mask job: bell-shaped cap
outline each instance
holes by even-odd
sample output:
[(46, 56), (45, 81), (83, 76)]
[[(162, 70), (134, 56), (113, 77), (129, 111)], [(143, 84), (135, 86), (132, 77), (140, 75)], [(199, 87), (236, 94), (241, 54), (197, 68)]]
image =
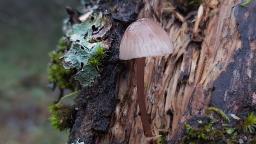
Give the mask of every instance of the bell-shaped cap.
[(160, 56), (172, 53), (173, 51), (173, 46), (170, 39), (168, 35), (160, 25), (152, 20), (147, 18), (143, 18), (138, 20), (133, 23), (127, 28), (121, 41), (119, 58), (123, 60), (127, 60), (137, 58), (153, 56)]

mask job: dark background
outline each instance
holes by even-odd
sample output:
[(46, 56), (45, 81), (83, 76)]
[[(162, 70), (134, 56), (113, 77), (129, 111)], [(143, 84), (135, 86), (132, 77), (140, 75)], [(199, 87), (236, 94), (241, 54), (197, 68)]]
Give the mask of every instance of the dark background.
[(49, 51), (53, 50), (59, 38), (62, 34), (61, 30), (62, 20), (66, 17), (65, 6), (77, 7), (79, 3), (79, 0), (0, 0), (0, 144), (65, 144), (67, 139), (67, 132), (60, 132), (52, 128), (48, 120), (49, 114), (48, 109), (48, 105), (55, 99), (56, 93), (54, 94), (47, 86), (47, 64), (49, 61), (48, 55)]

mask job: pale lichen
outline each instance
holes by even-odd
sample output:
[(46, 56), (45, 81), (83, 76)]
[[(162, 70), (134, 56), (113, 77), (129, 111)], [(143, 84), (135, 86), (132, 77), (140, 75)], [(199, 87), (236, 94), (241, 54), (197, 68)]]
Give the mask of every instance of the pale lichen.
[[(49, 81), (62, 90), (69, 89), (77, 95), (77, 94), (81, 89), (83, 87), (91, 86), (100, 75), (102, 68), (102, 63), (106, 54), (106, 52), (109, 46), (105, 40), (106, 33), (110, 30), (111, 26), (112, 26), (109, 19), (101, 13), (94, 12), (90, 17), (84, 21), (80, 23), (72, 24), (67, 22), (64, 26), (64, 31), (65, 35), (60, 41), (56, 50), (52, 51), (50, 54), (51, 62), (49, 66), (48, 71)], [(53, 126), (59, 130), (63, 130), (71, 127), (73, 119), (74, 109), (74, 99), (68, 100), (66, 95), (63, 99), (63, 94), (61, 94), (59, 100), (48, 108), (51, 113), (50, 120)], [(65, 103), (66, 100), (69, 103)]]
[(78, 139), (73, 143), (70, 144), (86, 144), (83, 142), (78, 142), (81, 140)]
[(88, 86), (92, 85), (94, 81), (99, 75), (101, 63), (104, 57), (105, 53), (105, 50), (109, 47), (105, 44), (104, 40), (98, 39), (96, 41), (94, 36), (104, 29), (105, 27), (108, 28), (110, 24), (107, 23), (109, 22), (101, 13), (97, 15), (93, 15), (85, 21), (79, 24), (74, 24), (71, 28), (67, 30), (66, 35), (69, 39), (71, 43), (71, 47), (70, 48), (65, 54), (63, 57), (63, 64), (66, 69), (75, 69), (79, 71), (74, 75), (75, 79), (79, 81), (82, 86)]

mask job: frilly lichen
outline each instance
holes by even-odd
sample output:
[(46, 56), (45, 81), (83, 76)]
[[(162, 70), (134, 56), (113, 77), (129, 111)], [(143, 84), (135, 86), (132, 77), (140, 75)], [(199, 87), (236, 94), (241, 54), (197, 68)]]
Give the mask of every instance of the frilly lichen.
[(49, 77), (49, 81), (55, 84), (59, 87), (63, 89), (67, 88), (72, 90), (74, 86), (70, 81), (71, 77), (78, 81), (84, 87), (92, 85), (95, 80), (99, 75), (101, 68), (103, 59), (105, 55), (105, 52), (108, 46), (102, 37), (104, 37), (106, 33), (110, 28), (111, 24), (109, 19), (101, 13), (93, 13), (89, 18), (81, 23), (71, 25), (66, 22), (64, 34), (66, 35), (61, 39), (57, 49), (49, 54), (52, 62), (48, 69)]
[(82, 86), (90, 86), (99, 75), (100, 67), (105, 54), (105, 49), (108, 47), (103, 43), (105, 42), (94, 38), (94, 35), (103, 29), (107, 24), (108, 26), (108, 20), (100, 14), (96, 15), (95, 14), (89, 18), (85, 21), (79, 24), (74, 24), (71, 28), (67, 30), (66, 35), (69, 39), (71, 43), (71, 47), (70, 48), (65, 54), (63, 57), (63, 64), (66, 69), (75, 69), (79, 71), (74, 75), (75, 79), (79, 81)]
[(75, 142), (76, 143), (70, 143), (73, 144), (84, 144), (84, 142), (80, 142), (78, 138)]
[[(70, 89), (76, 95), (81, 89), (83, 87), (91, 86), (95, 80), (99, 76), (102, 69), (102, 63), (106, 53), (108, 46), (104, 40), (105, 34), (111, 29), (111, 24), (108, 18), (104, 16), (100, 13), (94, 13), (86, 20), (80, 23), (71, 25), (67, 20), (64, 26), (64, 31), (65, 35), (60, 40), (57, 49), (50, 53), (51, 62), (49, 66), (48, 71), (49, 82), (54, 84), (54, 85), (62, 90), (65, 89)], [(74, 113), (74, 103), (71, 102), (65, 103), (67, 97), (62, 94), (58, 102), (50, 106), (49, 110), (51, 114), (50, 121), (54, 127), (60, 130), (63, 130), (71, 127), (72, 117)], [(78, 85), (76, 81), (78, 81), (80, 85)]]

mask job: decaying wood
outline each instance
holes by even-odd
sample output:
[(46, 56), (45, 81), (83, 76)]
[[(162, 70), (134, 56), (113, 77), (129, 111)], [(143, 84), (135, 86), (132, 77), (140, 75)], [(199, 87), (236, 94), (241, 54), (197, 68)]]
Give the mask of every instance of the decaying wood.
[[(209, 3), (204, 3), (204, 13), (201, 20), (196, 34), (193, 33), (194, 21), (197, 15), (188, 13), (184, 15), (177, 11), (174, 4), (166, 0), (148, 0), (145, 7), (140, 12), (139, 17), (151, 17), (155, 19), (159, 19), (162, 25), (169, 34), (170, 38), (174, 45), (175, 49), (172, 55), (161, 57), (152, 57), (146, 59), (145, 74), (145, 80), (147, 111), (151, 118), (151, 127), (154, 135), (158, 135), (162, 131), (167, 132), (167, 140), (171, 143), (178, 143), (178, 139), (182, 134), (183, 124), (188, 120), (194, 116), (204, 114), (204, 110), (210, 105), (218, 107), (229, 113), (237, 113), (256, 105), (256, 59), (255, 55), (256, 45), (256, 1), (247, 8), (243, 8), (239, 6), (240, 0), (229, 0), (221, 1), (213, 0)], [(137, 97), (136, 90), (136, 79), (134, 67), (133, 61), (124, 64), (125, 68), (120, 74), (117, 83), (118, 94), (116, 98), (118, 102), (112, 115), (110, 129), (98, 138), (97, 142), (109, 144), (116, 143), (145, 144), (147, 140), (144, 136), (138, 106), (136, 102)], [(155, 15), (151, 13), (153, 7)]]

